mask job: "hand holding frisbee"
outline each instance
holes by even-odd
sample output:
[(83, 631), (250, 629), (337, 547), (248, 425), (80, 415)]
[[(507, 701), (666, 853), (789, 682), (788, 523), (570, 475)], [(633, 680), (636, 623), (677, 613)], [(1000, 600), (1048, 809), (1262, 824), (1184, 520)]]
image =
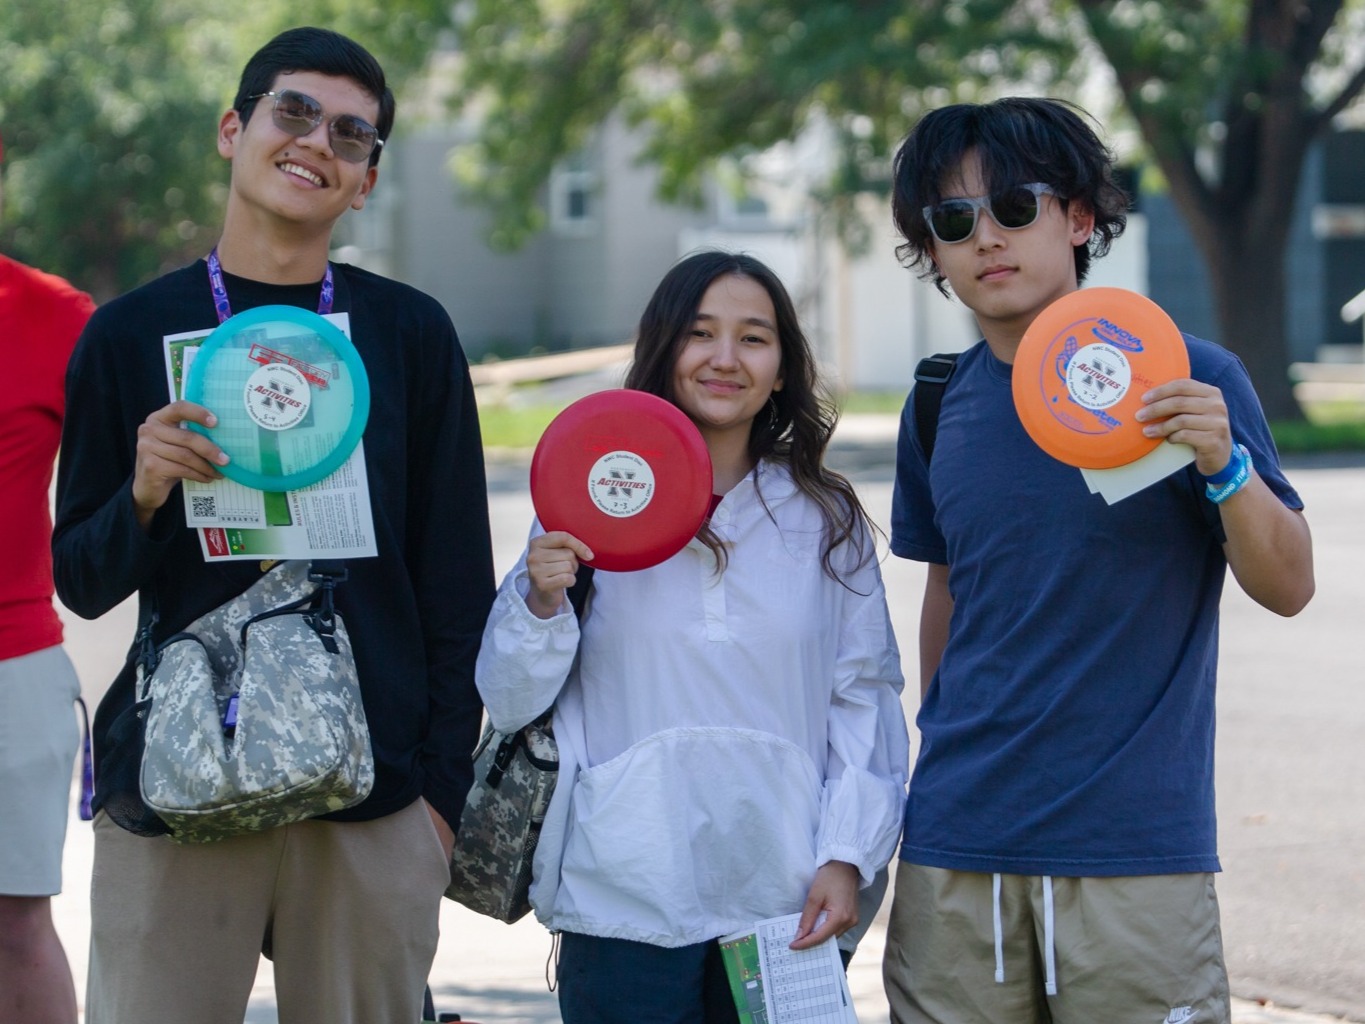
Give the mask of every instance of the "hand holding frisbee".
[(709, 453), (697, 428), (683, 412), (669, 402), (645, 392), (619, 389), (595, 393), (572, 403), (553, 420), (538, 443), (531, 463), (530, 484), (533, 507), (545, 531), (564, 531), (579, 539), (593, 551), (592, 567), (608, 571), (633, 571), (666, 561), (684, 547), (702, 525), (711, 499), (712, 471)]
[(231, 459), (220, 471), (229, 479), (255, 489), (280, 492), (308, 487), (339, 469), (360, 442), (368, 417), (370, 394), (365, 367), (349, 338), (333, 323), (317, 313), (291, 306), (262, 306), (229, 317), (204, 340), (185, 376), (184, 398), (211, 409), (218, 421), (212, 429), (191, 423), (191, 428), (211, 438)]
[(1190, 375), (1188, 353), (1177, 326), (1157, 304), (1137, 293), (1118, 288), (1098, 287), (1074, 291), (1054, 301), (1038, 315), (1023, 337), (1016, 355), (1012, 380), (1014, 402), (1021, 421), (1034, 442), (1059, 461), (1085, 469), (1110, 469), (1136, 462), (1156, 449), (1162, 440), (1146, 436), (1135, 414), (1143, 406), (1142, 396), (1153, 387)]

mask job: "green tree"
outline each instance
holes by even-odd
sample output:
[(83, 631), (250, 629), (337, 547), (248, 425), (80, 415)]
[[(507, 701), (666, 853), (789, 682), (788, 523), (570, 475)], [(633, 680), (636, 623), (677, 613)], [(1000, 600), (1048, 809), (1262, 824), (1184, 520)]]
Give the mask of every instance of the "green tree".
[(911, 4), (895, 0), (468, 0), (460, 27), (463, 66), (460, 99), (483, 118), (482, 138), (458, 160), (465, 183), (496, 212), (495, 243), (518, 245), (544, 221), (537, 197), (555, 162), (582, 144), (591, 130), (615, 110), (646, 131), (642, 158), (660, 164), (665, 198), (688, 197), (717, 157), (747, 155), (795, 135), (816, 119), (836, 127), (842, 146), (829, 197), (886, 186), (889, 155), (921, 111), (945, 102), (990, 97), (1005, 89), (1073, 96), (1106, 69), (1199, 246), (1213, 289), (1223, 342), (1245, 359), (1272, 418), (1299, 415), (1287, 376), (1284, 247), (1306, 150), (1365, 87), (1359, 44), (1365, 5), (1358, 0), (927, 0)]
[(1219, 320), (1221, 340), (1244, 359), (1271, 418), (1286, 419), (1300, 415), (1287, 376), (1286, 280), (1285, 251), (1305, 158), (1311, 143), (1359, 96), (1365, 84), (1360, 5), (1336, 0), (1253, 0), (1163, 5), (1079, 0), (1084, 19), (1094, 41), (1112, 66), (1127, 108), (1136, 121), (1204, 260)]
[(298, 24), (325, 24), (362, 41), (380, 58), (395, 85), (424, 61), (438, 30), (449, 22), (449, 5), (435, 0), (391, 0), (382, 6), (373, 0), (298, 0), (288, 5), (206, 5), (190, 0), (8, 0), (0, 30), (0, 129), (6, 142), (5, 207), (0, 225), (0, 250), (66, 277), (102, 301), (207, 251), (216, 237), (229, 173), (214, 144), (217, 119), (232, 102), (241, 68), (254, 50), (279, 30)]

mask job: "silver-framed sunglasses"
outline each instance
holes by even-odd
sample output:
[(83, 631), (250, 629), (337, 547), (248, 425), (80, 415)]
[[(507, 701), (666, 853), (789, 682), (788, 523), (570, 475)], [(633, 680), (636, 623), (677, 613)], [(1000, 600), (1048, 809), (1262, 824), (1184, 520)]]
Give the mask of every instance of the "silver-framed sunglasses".
[[(293, 89), (284, 89), (248, 96), (247, 102), (267, 98), (273, 99), (272, 120), (277, 128), (294, 137), (306, 136), (324, 122), (325, 114), (322, 104), (313, 97)], [(367, 161), (375, 150), (384, 144), (375, 127), (363, 119), (351, 114), (340, 114), (327, 121), (330, 147), (335, 155), (346, 162), (359, 163)]]
[(924, 207), (922, 213), (935, 239), (944, 244), (954, 244), (966, 241), (974, 234), (981, 209), (986, 210), (997, 225), (1006, 230), (1018, 230), (1029, 226), (1037, 220), (1041, 206), (1040, 197), (1044, 194), (1055, 194), (1054, 188), (1046, 184), (1036, 182), (1007, 187), (985, 196), (944, 199), (936, 204)]

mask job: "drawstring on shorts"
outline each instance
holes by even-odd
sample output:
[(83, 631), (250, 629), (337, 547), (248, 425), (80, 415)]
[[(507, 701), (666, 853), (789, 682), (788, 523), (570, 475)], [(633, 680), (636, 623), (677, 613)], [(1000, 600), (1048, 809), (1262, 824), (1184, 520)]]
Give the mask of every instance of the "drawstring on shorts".
[(1044, 896), (1045, 991), (1049, 995), (1057, 995), (1055, 959), (1054, 913), (1052, 876), (1043, 876)]
[(1002, 878), (999, 873), (994, 873), (992, 882), (993, 894), (993, 912), (995, 963), (995, 970), (994, 979), (997, 984), (1003, 984), (1005, 979), (1003, 949), (1003, 935), (1001, 915), (1001, 898)]
[[(1057, 995), (1053, 882), (1052, 876), (1042, 876), (1043, 888), (1045, 985), (1046, 995)], [(996, 872), (992, 877), (992, 910), (994, 937), (995, 967), (994, 979), (997, 984), (1003, 984), (1005, 980), (1001, 902), (1002, 875)]]

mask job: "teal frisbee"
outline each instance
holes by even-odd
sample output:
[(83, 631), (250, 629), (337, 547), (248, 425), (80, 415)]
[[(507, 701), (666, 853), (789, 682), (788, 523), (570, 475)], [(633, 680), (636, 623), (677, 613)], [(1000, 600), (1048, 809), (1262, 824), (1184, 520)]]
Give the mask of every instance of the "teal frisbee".
[(199, 347), (185, 375), (183, 398), (209, 408), (219, 422), (211, 428), (192, 423), (188, 426), (213, 440), (231, 459), (221, 470), (228, 479), (254, 489), (275, 492), (305, 489), (327, 478), (344, 464), (361, 440), (369, 415), (370, 389), (364, 364), (353, 344), (337, 326), (318, 313), (292, 306), (268, 305), (238, 313), (219, 325)]

